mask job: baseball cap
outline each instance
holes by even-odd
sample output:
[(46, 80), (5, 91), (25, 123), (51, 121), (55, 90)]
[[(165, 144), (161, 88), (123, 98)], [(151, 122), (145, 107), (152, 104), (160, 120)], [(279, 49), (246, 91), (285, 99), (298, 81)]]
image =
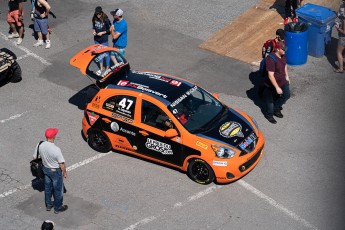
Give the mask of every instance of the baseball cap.
[(276, 31), (276, 35), (278, 35), (283, 41), (285, 38), (285, 31), (282, 29), (277, 29)]
[(95, 9), (95, 14), (103, 12), (102, 11), (102, 7), (101, 6), (97, 6)]
[(277, 48), (284, 50), (284, 52), (287, 48), (284, 42), (282, 41), (280, 41), (276, 43), (275, 48), (276, 48), (279, 49)]
[(48, 138), (54, 138), (58, 132), (59, 130), (56, 128), (48, 128), (45, 132), (45, 136)]
[(115, 15), (120, 17), (121, 16), (122, 16), (124, 12), (122, 11), (124, 10), (122, 10), (118, 8), (119, 9), (115, 9), (115, 10), (110, 12), (110, 15), (111, 13), (114, 17)]

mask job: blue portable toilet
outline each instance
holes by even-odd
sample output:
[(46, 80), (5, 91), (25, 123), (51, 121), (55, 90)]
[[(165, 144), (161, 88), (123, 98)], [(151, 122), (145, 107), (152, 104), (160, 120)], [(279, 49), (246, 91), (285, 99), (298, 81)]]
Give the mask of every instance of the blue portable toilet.
[(301, 7), (296, 10), (296, 13), (298, 17), (298, 22), (308, 23), (308, 54), (315, 57), (322, 57), (325, 53), (325, 44), (329, 43), (331, 39), (331, 30), (334, 24), (334, 20), (335, 20), (337, 16), (336, 12), (335, 12), (330, 9), (326, 7), (308, 3)]

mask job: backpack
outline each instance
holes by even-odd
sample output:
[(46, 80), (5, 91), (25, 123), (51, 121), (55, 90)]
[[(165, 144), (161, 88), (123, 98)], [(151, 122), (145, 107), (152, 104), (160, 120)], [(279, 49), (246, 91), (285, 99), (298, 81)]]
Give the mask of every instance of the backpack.
[(262, 49), (262, 58), (266, 58), (265, 57), (267, 53), (271, 53), (275, 47), (276, 45), (276, 41), (275, 39), (271, 39), (269, 40), (268, 40), (263, 44)]
[(269, 57), (273, 59), (274, 63), (276, 63), (276, 59), (272, 53), (270, 53), (265, 59), (264, 57), (260, 63), (259, 73), (261, 78), (266, 79), (267, 76), (268, 78), (268, 71), (266, 69), (266, 59)]

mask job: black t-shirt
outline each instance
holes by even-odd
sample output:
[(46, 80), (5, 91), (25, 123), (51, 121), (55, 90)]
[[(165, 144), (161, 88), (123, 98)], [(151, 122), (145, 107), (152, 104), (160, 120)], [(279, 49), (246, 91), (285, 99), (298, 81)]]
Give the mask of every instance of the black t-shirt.
[(22, 3), (22, 0), (10, 0), (8, 3), (9, 9), (10, 11), (14, 11), (19, 9), (19, 3)]
[(98, 42), (104, 42), (108, 41), (108, 37), (110, 33), (111, 22), (110, 21), (108, 18), (109, 17), (106, 17), (104, 22), (101, 20), (96, 19), (93, 25), (93, 29), (94, 29), (96, 33), (103, 32), (105, 31), (107, 33), (100, 36), (94, 36), (94, 40)]

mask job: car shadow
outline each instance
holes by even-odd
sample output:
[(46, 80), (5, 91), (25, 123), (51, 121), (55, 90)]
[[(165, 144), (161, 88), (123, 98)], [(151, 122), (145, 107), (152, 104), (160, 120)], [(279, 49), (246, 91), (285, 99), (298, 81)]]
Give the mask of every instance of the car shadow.
[(90, 84), (75, 94), (69, 99), (69, 103), (70, 103), (76, 106), (81, 110), (84, 110), (87, 103), (89, 103), (97, 93), (100, 90), (94, 84)]
[(262, 114), (264, 114), (264, 103), (261, 96), (259, 96), (259, 92), (260, 86), (264, 85), (263, 84), (263, 80), (260, 75), (259, 70), (258, 71), (252, 72), (249, 75), (249, 80), (252, 82), (253, 86), (252, 88), (246, 91), (247, 97), (253, 101), (255, 105), (259, 107), (261, 110)]

